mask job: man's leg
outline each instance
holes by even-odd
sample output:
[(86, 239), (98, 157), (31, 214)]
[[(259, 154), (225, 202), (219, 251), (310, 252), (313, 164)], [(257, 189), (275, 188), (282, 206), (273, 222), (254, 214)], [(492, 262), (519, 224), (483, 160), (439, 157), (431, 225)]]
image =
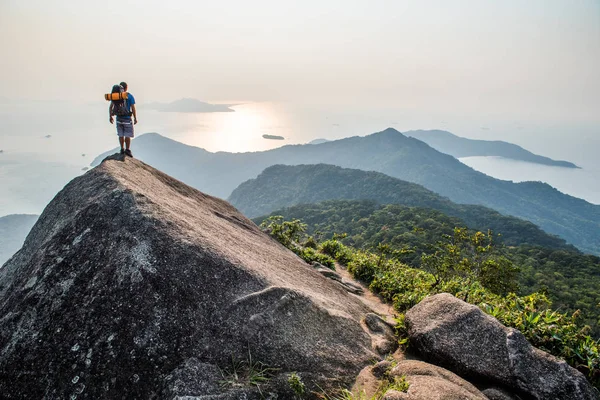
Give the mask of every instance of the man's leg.
[(134, 157), (133, 156), (130, 149), (131, 144), (131, 140), (134, 136), (134, 131), (133, 124), (126, 124), (128, 125), (123, 125), (124, 127), (124, 134), (126, 147), (125, 154), (130, 157)]
[(119, 137), (120, 149), (120, 154), (124, 154), (125, 152), (124, 145), (125, 141), (124, 134), (123, 125), (118, 122), (116, 124), (118, 139)]

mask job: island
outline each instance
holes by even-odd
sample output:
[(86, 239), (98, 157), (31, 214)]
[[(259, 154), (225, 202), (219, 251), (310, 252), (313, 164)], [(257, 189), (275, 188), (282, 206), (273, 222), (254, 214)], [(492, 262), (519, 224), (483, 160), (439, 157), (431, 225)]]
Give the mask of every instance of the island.
[(231, 108), (232, 104), (212, 104), (191, 98), (184, 98), (168, 103), (163, 103), (155, 102), (146, 104), (143, 106), (147, 109), (164, 112), (200, 113), (221, 112), (236, 112)]
[(262, 136), (264, 139), (273, 140), (284, 140), (286, 139), (282, 136), (272, 135), (267, 134), (263, 134)]

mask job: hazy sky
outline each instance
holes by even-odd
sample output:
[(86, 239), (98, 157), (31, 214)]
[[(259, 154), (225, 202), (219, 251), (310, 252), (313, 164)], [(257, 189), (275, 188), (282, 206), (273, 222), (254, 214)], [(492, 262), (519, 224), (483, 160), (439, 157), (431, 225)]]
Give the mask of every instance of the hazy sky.
[(295, 101), (305, 103), (401, 107), (408, 110), (471, 114), (481, 116), (600, 123), (600, 0), (408, 0), (289, 1), (285, 0), (201, 1), (154, 0), (128, 1), (0, 0), (0, 49), (4, 58), (0, 66), (1, 95), (40, 99), (68, 98), (84, 101), (96, 101), (116, 82), (126, 79), (136, 96), (150, 101), (191, 97), (212, 101), (244, 100)]

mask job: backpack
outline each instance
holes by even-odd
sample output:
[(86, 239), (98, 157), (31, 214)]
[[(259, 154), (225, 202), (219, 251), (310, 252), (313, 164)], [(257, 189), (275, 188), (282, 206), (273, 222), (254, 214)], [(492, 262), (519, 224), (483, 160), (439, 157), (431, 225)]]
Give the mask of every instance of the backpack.
[[(127, 107), (126, 100), (122, 99), (118, 100), (112, 100), (113, 110), (114, 115), (119, 116), (117, 117), (131, 116), (132, 114)], [(111, 93), (123, 93), (123, 87), (119, 85), (114, 85), (112, 89)]]

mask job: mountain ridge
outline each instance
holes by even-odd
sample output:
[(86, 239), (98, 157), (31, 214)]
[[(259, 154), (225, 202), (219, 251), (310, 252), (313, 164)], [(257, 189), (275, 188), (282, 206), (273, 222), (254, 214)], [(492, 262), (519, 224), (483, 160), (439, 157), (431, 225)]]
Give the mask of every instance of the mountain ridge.
[[(451, 156), (438, 151), (418, 139), (407, 137), (391, 127), (383, 131), (362, 137), (357, 136), (315, 145), (289, 145), (263, 152), (231, 153), (224, 152), (212, 153), (176, 142), (158, 135), (143, 135), (136, 140), (135, 155), (192, 186), (219, 197), (225, 198), (242, 182), (255, 177), (268, 166), (276, 164), (316, 164), (325, 162), (347, 168), (377, 171), (400, 179), (419, 184), (458, 203), (483, 205), (505, 214), (529, 220), (549, 233), (558, 235), (585, 251), (600, 254), (600, 207), (560, 192), (545, 183), (516, 183), (496, 179), (472, 169)], [(539, 196), (537, 192), (543, 192), (545, 197)]]
[(564, 240), (546, 233), (533, 223), (510, 216), (506, 216), (483, 206), (457, 204), (419, 185), (394, 178), (379, 172), (350, 169), (326, 164), (289, 166), (285, 165), (275, 165), (266, 169), (256, 178), (242, 183), (231, 194), (228, 201), (246, 215), (252, 218), (266, 215), (280, 209), (302, 204), (318, 203), (329, 200), (372, 200), (379, 204), (398, 204), (410, 207), (418, 207), (434, 209), (452, 217), (460, 218), (465, 226), (483, 231), (491, 230), (502, 235), (502, 240), (508, 245), (516, 245), (526, 243), (522, 238), (528, 238), (531, 244), (557, 248), (575, 248), (567, 244)]
[(543, 156), (535, 154), (515, 144), (509, 142), (498, 140), (484, 140), (470, 139), (458, 136), (450, 132), (441, 130), (413, 130), (404, 132), (404, 134), (420, 140), (428, 144), (435, 149), (458, 158), (476, 156), (496, 156), (538, 164), (568, 168), (581, 168), (571, 162), (560, 160), (556, 160)]

